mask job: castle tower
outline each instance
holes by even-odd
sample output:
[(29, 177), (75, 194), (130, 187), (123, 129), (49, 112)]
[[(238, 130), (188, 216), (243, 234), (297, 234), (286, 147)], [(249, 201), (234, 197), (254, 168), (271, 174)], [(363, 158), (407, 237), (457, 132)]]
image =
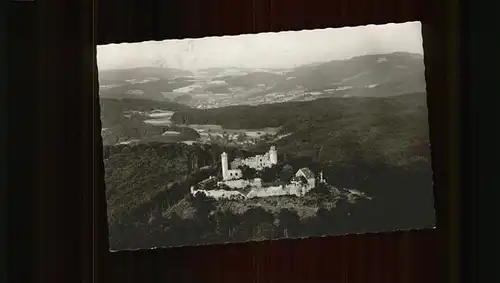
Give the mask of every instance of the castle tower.
[(228, 158), (226, 152), (223, 152), (221, 155), (222, 174), (224, 182), (225, 181), (228, 180)]
[(277, 164), (278, 162), (278, 154), (275, 146), (271, 146), (270, 150), (269, 151), (269, 156), (271, 164)]

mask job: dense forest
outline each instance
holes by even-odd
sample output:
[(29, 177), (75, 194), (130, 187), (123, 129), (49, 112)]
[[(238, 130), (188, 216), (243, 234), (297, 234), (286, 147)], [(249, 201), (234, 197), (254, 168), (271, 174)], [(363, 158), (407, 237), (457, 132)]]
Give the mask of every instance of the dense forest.
[[(165, 143), (199, 139), (199, 134), (194, 130), (189, 128), (189, 124), (215, 124), (227, 129), (259, 129), (269, 127), (281, 127), (280, 134), (289, 134), (274, 143), (282, 153), (313, 157), (323, 162), (333, 161), (339, 163), (348, 163), (360, 159), (368, 163), (386, 163), (402, 165), (411, 164), (411, 159), (430, 159), (426, 97), (425, 93), (415, 93), (382, 98), (355, 97), (351, 98), (327, 98), (310, 101), (281, 103), (253, 106), (234, 106), (203, 110), (190, 108), (181, 104), (170, 102), (155, 102), (137, 99), (125, 99), (121, 100), (101, 99), (101, 121), (108, 132), (103, 132), (103, 144), (110, 145), (134, 139), (144, 142), (158, 141)], [(173, 125), (165, 126), (153, 125), (144, 123), (146, 116), (139, 114), (130, 114), (126, 118), (123, 114), (132, 111), (151, 111), (156, 109), (173, 111), (172, 121)], [(181, 134), (176, 137), (160, 135), (166, 131), (177, 131)], [(263, 151), (270, 145), (266, 142), (257, 144), (256, 150)]]
[(340, 188), (354, 189), (368, 193), (373, 199), (358, 199), (342, 196), (336, 196), (320, 185), (302, 198), (290, 196), (240, 201), (230, 200), (217, 202), (200, 194), (194, 197), (189, 194), (189, 187), (210, 176), (220, 174), (219, 156), (222, 151), (227, 151), (230, 156), (244, 157), (255, 153), (242, 151), (236, 148), (222, 148), (216, 145), (199, 144), (190, 146), (178, 143), (151, 143), (132, 146), (126, 145), (104, 147), (104, 158), (110, 232), (110, 244), (112, 249), (149, 248), (155, 246), (177, 246), (209, 243), (272, 239), (287, 237), (302, 237), (344, 233), (426, 227), (433, 223), (432, 182), (428, 161), (416, 159), (411, 166), (399, 166), (383, 163), (324, 164), (310, 158), (290, 155), (280, 157), (280, 164), (267, 172), (270, 180), (283, 177), (284, 168), (291, 166), (294, 170), (306, 166), (316, 171), (322, 168), (328, 183)]
[[(172, 120), (179, 124), (216, 124), (229, 129), (258, 129), (268, 127), (281, 127), (281, 134), (291, 134), (276, 142), (280, 152), (298, 154), (317, 158), (323, 161), (331, 161), (349, 163), (354, 159), (362, 159), (366, 162), (384, 162), (394, 164), (409, 164), (411, 158), (418, 158), (429, 159), (429, 144), (426, 99), (425, 93), (414, 93), (397, 96), (381, 98), (356, 97), (350, 98), (329, 98), (303, 102), (293, 102), (261, 105), (257, 106), (235, 106), (204, 110), (185, 108), (174, 113)], [(262, 146), (259, 150), (265, 150)]]

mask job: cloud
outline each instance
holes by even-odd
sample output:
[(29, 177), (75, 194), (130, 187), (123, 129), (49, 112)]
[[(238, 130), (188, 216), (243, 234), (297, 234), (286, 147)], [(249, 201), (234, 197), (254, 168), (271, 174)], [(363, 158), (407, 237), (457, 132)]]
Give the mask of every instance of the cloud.
[(194, 39), (151, 41), (136, 43), (111, 44), (98, 46), (97, 51), (98, 65), (100, 69), (115, 69), (152, 66), (159, 66), (193, 70), (216, 67), (269, 68), (287, 68), (310, 63), (349, 58), (355, 56), (380, 53), (401, 52), (423, 53), (422, 46), (421, 25), (419, 21), (399, 24), (373, 25), (354, 27), (337, 28), (269, 33), (252, 34)]

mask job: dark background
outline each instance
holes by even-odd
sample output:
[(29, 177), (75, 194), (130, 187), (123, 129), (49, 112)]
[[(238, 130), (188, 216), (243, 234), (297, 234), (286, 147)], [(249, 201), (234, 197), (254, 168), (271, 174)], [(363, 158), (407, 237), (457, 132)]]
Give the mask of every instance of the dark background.
[[(182, 0), (160, 1), (146, 0), (46, 1), (9, 3), (8, 75), (9, 121), (9, 232), (8, 267), (23, 267), (9, 274), (9, 282), (38, 282), (37, 278), (44, 278), (46, 282), (173, 282), (305, 282), (438, 282), (455, 281), (461, 272), (474, 270), (475, 256), (471, 253), (466, 255), (467, 262), (459, 260), (458, 242), (473, 233), (459, 236), (459, 229), (474, 228), (464, 221), (459, 226), (458, 207), (459, 187), (473, 187), (476, 193), (488, 185), (488, 171), (473, 169), (482, 154), (477, 149), (477, 139), (456, 136), (460, 121), (469, 126), (467, 134), (477, 136), (485, 134), (468, 119), (459, 121), (457, 114), (458, 97), (473, 91), (479, 95), (464, 97), (461, 103), (468, 108), (467, 117), (479, 117), (479, 112), (472, 111), (485, 84), (485, 78), (472, 73), (469, 68), (478, 68), (479, 60), (462, 57), (479, 43), (478, 33), (464, 27), (458, 39), (457, 5), (456, 1), (384, 0), (301, 1), (297, 0)], [(95, 54), (95, 44), (249, 33), (413, 21), (423, 21), (425, 57), (438, 230), (387, 233), (239, 244), (109, 253), (102, 165)], [(467, 161), (459, 157), (459, 147), (466, 145), (470, 149)], [(491, 204), (483, 213), (495, 212)], [(473, 201), (474, 193), (469, 192), (467, 198)], [(470, 43), (459, 45), (459, 39)], [(494, 136), (487, 140), (494, 145)]]

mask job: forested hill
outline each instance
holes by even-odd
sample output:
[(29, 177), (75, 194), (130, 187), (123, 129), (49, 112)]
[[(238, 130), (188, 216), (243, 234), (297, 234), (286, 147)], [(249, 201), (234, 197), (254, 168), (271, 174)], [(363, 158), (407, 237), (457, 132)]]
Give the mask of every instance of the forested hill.
[(276, 142), (280, 152), (288, 152), (311, 156), (315, 156), (324, 161), (328, 160), (351, 163), (357, 159), (361, 159), (365, 162), (386, 162), (394, 164), (407, 164), (412, 158), (423, 159), (429, 159), (429, 151), (428, 120), (425, 93), (413, 93), (398, 96), (379, 98), (356, 97), (348, 98), (327, 98), (304, 102), (293, 102), (252, 106), (235, 106), (205, 110), (187, 109), (177, 111), (171, 119), (177, 123), (200, 124), (218, 124), (225, 128), (242, 129), (256, 129), (268, 127), (282, 127), (282, 134), (291, 134)]
[(229, 129), (238, 129), (242, 128), (251, 129), (285, 126), (286, 132), (299, 128), (305, 121), (312, 123), (328, 119), (334, 119), (351, 118), (356, 125), (364, 120), (375, 118), (379, 115), (393, 115), (404, 114), (411, 110), (426, 112), (426, 93), (412, 93), (398, 96), (377, 98), (371, 97), (329, 98), (323, 98), (311, 101), (291, 102), (257, 105), (259, 106), (240, 105), (209, 109), (201, 109), (185, 108), (176, 112), (171, 119), (176, 123), (203, 124), (217, 124)]
[[(337, 199), (334, 195), (315, 189), (303, 198), (288, 196), (244, 201), (215, 201), (201, 196), (193, 198), (189, 193), (190, 186), (206, 178), (220, 174), (220, 168), (217, 164), (221, 150), (228, 151), (230, 156), (238, 156), (238, 149), (232, 148), (221, 149), (214, 145), (195, 145), (150, 143), (133, 146), (124, 145), (104, 147), (104, 157), (108, 218), (110, 229), (110, 248), (115, 249), (128, 249), (230, 242), (291, 237), (320, 236), (334, 234), (388, 231), (396, 229), (425, 228), (434, 223), (430, 169), (424, 164), (416, 165), (410, 170), (389, 165), (345, 167), (341, 164), (329, 165), (323, 168), (325, 177), (331, 184), (339, 188), (355, 189), (369, 194), (374, 200), (361, 200)], [(306, 161), (291, 157), (286, 164), (299, 169)], [(313, 218), (310, 211), (316, 211)]]

